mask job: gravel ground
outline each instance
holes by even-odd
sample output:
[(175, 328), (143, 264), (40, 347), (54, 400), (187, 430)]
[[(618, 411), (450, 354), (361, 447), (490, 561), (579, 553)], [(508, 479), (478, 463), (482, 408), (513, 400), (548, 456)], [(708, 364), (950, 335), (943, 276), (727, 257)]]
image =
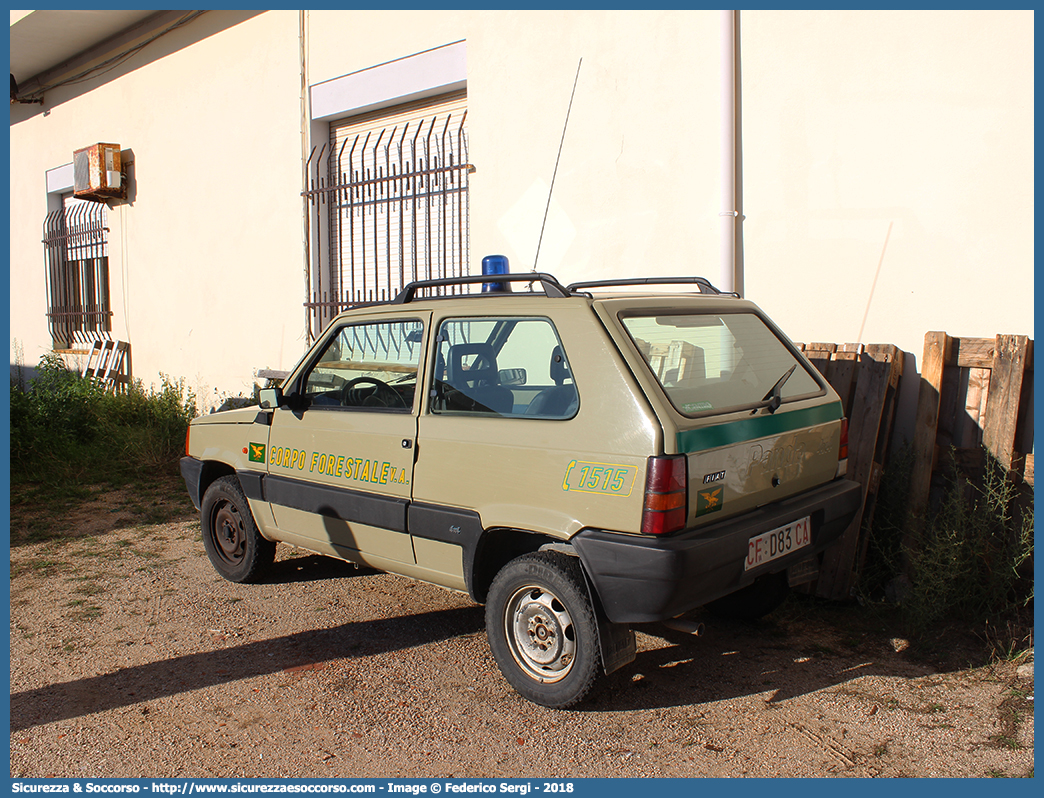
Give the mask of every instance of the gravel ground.
[(973, 668), (933, 665), (911, 657), (908, 644), (852, 610), (794, 597), (778, 613), (755, 626), (707, 620), (707, 632), (699, 639), (658, 627), (640, 628), (638, 660), (610, 676), (576, 711), (550, 711), (519, 698), (499, 675), (485, 639), (482, 610), (463, 595), (280, 547), (275, 573), (264, 585), (235, 585), (217, 577), (205, 556), (195, 519), (143, 526), (106, 496), (67, 521), (69, 538), (13, 546), (11, 592), (11, 777), (636, 777), (1033, 776), (1033, 655)]

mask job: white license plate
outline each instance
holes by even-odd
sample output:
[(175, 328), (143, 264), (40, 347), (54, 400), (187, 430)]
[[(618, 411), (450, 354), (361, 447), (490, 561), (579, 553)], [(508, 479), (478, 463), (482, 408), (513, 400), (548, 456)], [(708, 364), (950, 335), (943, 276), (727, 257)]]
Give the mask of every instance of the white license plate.
[(745, 564), (745, 570), (749, 570), (811, 544), (810, 517), (805, 517), (796, 521), (761, 534), (751, 538), (748, 543), (748, 552)]

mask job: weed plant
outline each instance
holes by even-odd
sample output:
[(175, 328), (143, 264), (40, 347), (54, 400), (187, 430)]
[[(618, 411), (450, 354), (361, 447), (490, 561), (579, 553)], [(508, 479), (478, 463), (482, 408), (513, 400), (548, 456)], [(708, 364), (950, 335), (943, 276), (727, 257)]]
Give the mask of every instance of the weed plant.
[[(1033, 599), (1032, 567), (1034, 519), (1032, 493), (1019, 485), (994, 457), (984, 450), (984, 466), (974, 480), (961, 473), (952, 458), (940, 502), (923, 525), (915, 527), (908, 515), (908, 491), (913, 460), (906, 448), (892, 457), (882, 483), (870, 536), (870, 556), (863, 577), (863, 594), (899, 604), (905, 626), (914, 636), (923, 636), (946, 621), (959, 621), (996, 636), (998, 629), (1007, 629), (1009, 636), (1020, 636), (1021, 624), (1012, 621)], [(989, 640), (991, 646), (1012, 646), (1012, 641)]]
[(123, 393), (109, 393), (98, 383), (68, 370), (59, 355), (47, 354), (41, 359), (36, 376), (25, 391), (12, 381), (10, 411), (10, 451), (12, 487), (30, 490), (46, 500), (83, 495), (84, 486), (96, 484), (122, 485), (158, 474), (176, 474), (189, 420), (196, 415), (196, 400), (191, 391), (186, 392), (184, 382), (161, 374), (161, 388), (145, 388), (138, 380)]

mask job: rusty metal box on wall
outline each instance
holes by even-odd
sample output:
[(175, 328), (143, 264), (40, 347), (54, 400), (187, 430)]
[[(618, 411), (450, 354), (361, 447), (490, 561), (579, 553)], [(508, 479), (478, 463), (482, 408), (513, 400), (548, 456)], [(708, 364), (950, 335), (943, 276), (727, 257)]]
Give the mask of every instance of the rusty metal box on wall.
[(121, 199), (126, 197), (126, 185), (122, 174), (120, 145), (111, 143), (99, 143), (74, 151), (73, 159), (74, 181), (74, 196), (78, 198), (103, 202), (109, 199)]

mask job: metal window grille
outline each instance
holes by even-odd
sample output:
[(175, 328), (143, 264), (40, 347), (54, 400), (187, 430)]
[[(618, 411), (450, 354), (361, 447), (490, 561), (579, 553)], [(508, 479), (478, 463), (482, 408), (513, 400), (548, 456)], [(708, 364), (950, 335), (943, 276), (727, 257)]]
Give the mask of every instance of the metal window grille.
[[(308, 331), (313, 338), (337, 312), (353, 305), (390, 299), (409, 281), (467, 275), (469, 258), (469, 227), (468, 178), (473, 168), (468, 164), (465, 97), (460, 95), (435, 105), (405, 108), (373, 118), (331, 126), (331, 143), (310, 158), (311, 188), (304, 193), (311, 205), (310, 224), (317, 246), (324, 246), (323, 237), (315, 233), (326, 227), (329, 263), (326, 281), (309, 279), (310, 295), (305, 304), (309, 315)], [(321, 168), (326, 153), (326, 170)]]
[(47, 316), (49, 328), (55, 349), (70, 349), (74, 343), (106, 337), (111, 330), (112, 313), (110, 303), (106, 215), (106, 205), (99, 203), (68, 199), (62, 208), (47, 215), (43, 229), (47, 275)]

